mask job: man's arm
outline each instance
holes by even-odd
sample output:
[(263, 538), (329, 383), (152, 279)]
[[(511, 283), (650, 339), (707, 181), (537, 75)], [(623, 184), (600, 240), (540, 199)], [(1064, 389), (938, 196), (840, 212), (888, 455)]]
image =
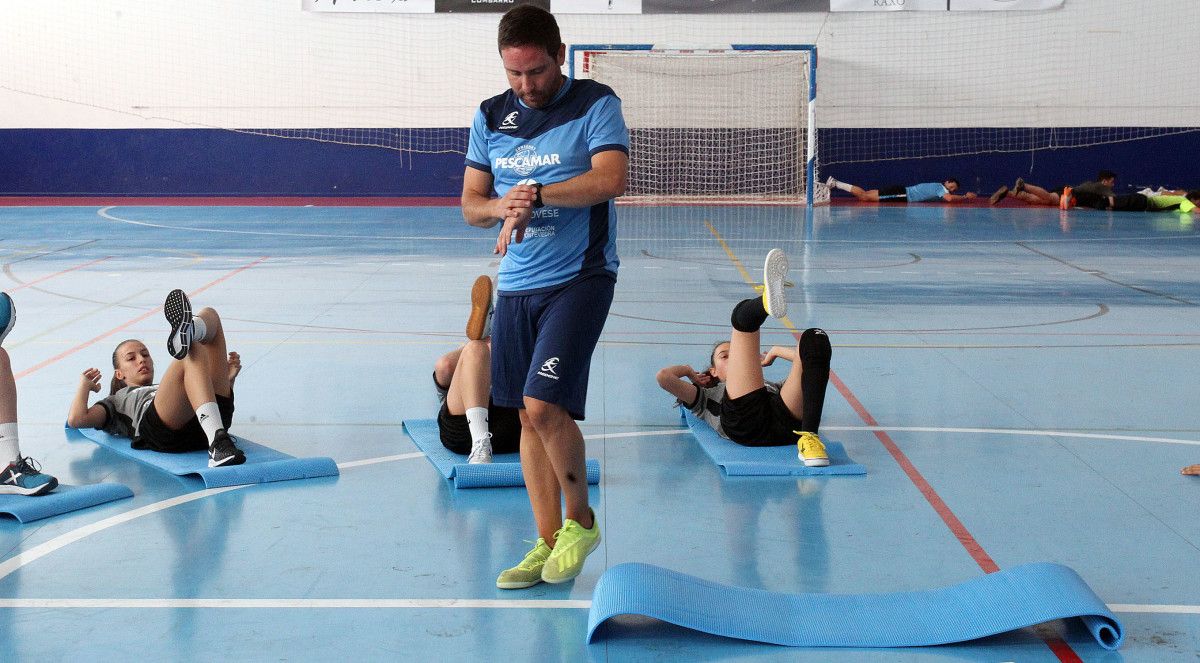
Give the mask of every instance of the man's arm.
[(963, 195), (957, 195), (949, 193), (942, 196), (942, 200), (948, 203), (961, 203), (976, 198), (976, 194), (973, 192), (968, 192)]
[(531, 208), (537, 192), (532, 187), (522, 186), (515, 186), (503, 197), (492, 199), (493, 177), (490, 173), (468, 166), (465, 170), (461, 204), (463, 215), (469, 225), (485, 228), (490, 228), (504, 220), (510, 208)]
[(541, 192), (544, 205), (548, 206), (577, 208), (586, 208), (612, 199), (625, 194), (628, 176), (628, 156), (624, 151), (614, 149), (600, 152), (592, 156), (590, 170), (577, 176), (561, 182), (544, 185)]

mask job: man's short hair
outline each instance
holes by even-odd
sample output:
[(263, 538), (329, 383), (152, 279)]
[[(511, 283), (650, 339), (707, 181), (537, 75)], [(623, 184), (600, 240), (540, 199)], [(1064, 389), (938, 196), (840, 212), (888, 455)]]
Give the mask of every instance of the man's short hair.
[(1116, 180), (1117, 176), (1115, 172), (1108, 170), (1100, 170), (1097, 176), (1097, 181), (1100, 181), (1108, 179)]
[(1200, 189), (1188, 191), (1185, 197), (1190, 201), (1197, 204), (1200, 204)]
[(953, 178), (945, 178), (947, 179), (943, 180), (943, 184), (947, 183), (952, 182), (957, 186), (955, 187), (961, 187), (961, 185), (957, 179)]
[(506, 48), (532, 45), (541, 47), (552, 57), (557, 57), (562, 45), (560, 31), (555, 17), (549, 12), (534, 5), (525, 4), (514, 7), (506, 12), (500, 21), (498, 31), (498, 50), (502, 51)]

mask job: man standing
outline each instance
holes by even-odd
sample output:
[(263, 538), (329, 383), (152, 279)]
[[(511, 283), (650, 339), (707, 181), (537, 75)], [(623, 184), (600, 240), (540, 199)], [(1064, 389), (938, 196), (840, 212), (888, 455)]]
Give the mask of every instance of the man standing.
[(612, 301), (618, 265), (615, 242), (616, 223), (614, 198), (625, 193), (628, 167), (628, 135), (617, 96), (607, 86), (588, 80), (568, 80), (561, 72), (566, 53), (554, 15), (530, 4), (508, 10), (499, 23), (498, 48), (511, 89), (482, 103), (471, 128), (462, 195), (462, 210), (468, 224), (488, 228), (503, 224), (494, 251), (503, 256), (498, 277), (498, 296), (493, 322), (492, 397), (497, 406), (520, 408), (522, 469), (539, 535), (536, 545), (517, 566), (501, 572), (496, 586), (506, 589), (529, 587), (542, 581), (560, 584), (578, 575), (588, 554), (600, 543), (600, 530), (588, 503), (584, 443), (576, 420), (583, 420), (590, 360)]

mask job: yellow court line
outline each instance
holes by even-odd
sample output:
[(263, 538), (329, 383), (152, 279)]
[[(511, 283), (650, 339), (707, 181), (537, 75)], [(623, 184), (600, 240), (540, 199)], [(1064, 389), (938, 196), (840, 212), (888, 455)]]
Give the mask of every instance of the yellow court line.
[[(711, 222), (706, 220), (705, 224), (710, 232), (721, 246), (729, 258), (741, 274), (746, 283), (760, 293), (765, 289), (765, 284), (760, 284), (753, 278), (734, 252)], [(800, 333), (795, 324), (785, 315), (780, 319), (786, 327), (794, 333)]]

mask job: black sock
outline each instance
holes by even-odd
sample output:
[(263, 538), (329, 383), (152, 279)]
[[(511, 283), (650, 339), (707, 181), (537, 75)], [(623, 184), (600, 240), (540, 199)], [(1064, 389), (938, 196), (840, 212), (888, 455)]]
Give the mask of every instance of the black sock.
[(798, 344), (798, 352), (803, 370), (801, 384), (803, 393), (802, 414), (802, 430), (815, 433), (819, 428), (830, 370), (831, 346), (825, 331), (817, 328), (811, 328), (804, 331)]
[(734, 308), (731, 314), (731, 323), (733, 328), (738, 331), (748, 333), (758, 331), (768, 316), (762, 300), (761, 296), (740, 301)]

